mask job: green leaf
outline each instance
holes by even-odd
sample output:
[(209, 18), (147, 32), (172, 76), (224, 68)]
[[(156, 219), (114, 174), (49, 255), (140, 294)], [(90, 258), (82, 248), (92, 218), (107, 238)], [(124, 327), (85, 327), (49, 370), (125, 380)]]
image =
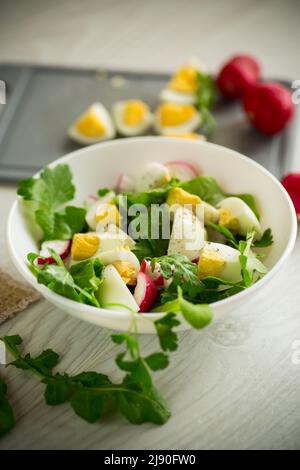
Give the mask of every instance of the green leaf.
[(178, 287), (178, 294), (180, 306), (181, 311), (186, 321), (192, 326), (196, 329), (201, 329), (207, 326), (211, 323), (213, 314), (210, 306), (206, 304), (194, 304), (184, 299), (182, 295), (182, 291), (180, 287)]
[(212, 76), (203, 72), (198, 72), (197, 77), (197, 105), (202, 115), (202, 124), (206, 125), (208, 133), (210, 133), (215, 129), (216, 125), (215, 121), (210, 111), (210, 110), (214, 104), (216, 96), (216, 86), (214, 80)]
[(116, 363), (120, 369), (130, 373), (127, 376), (128, 382), (139, 385), (143, 389), (149, 388), (152, 384), (152, 380), (148, 370), (143, 359), (140, 357), (134, 360), (125, 360), (126, 353), (119, 353), (116, 358)]
[(207, 176), (200, 176), (188, 181), (179, 183), (178, 186), (190, 193), (199, 196), (203, 200), (211, 205), (216, 206), (227, 196), (220, 187), (214, 178)]
[(175, 313), (170, 312), (163, 317), (155, 321), (154, 323), (158, 336), (161, 347), (164, 351), (173, 351), (177, 349), (178, 345), (178, 338), (177, 334), (172, 330), (181, 323), (179, 321), (176, 317)]
[(118, 394), (118, 406), (120, 411), (127, 419), (127, 420), (133, 424), (141, 424), (147, 422), (151, 422), (155, 424), (163, 424), (168, 420), (171, 415), (171, 413), (165, 401), (156, 388), (153, 386), (145, 392), (141, 393), (134, 393), (137, 389), (128, 387), (126, 380), (123, 383), (124, 387), (128, 388), (128, 391), (123, 391)]
[(86, 210), (73, 206), (69, 206), (63, 209), (63, 205), (74, 198), (75, 188), (72, 182), (72, 175), (69, 166), (61, 164), (53, 168), (46, 168), (40, 172), (37, 178), (31, 178), (24, 180), (19, 183), (18, 194), (25, 200), (31, 201), (35, 203), (31, 210), (34, 210), (35, 220), (44, 233), (43, 240), (52, 240), (56, 239), (63, 240), (71, 239), (74, 233), (80, 232), (84, 230), (86, 226), (85, 220)]
[(106, 188), (102, 188), (98, 190), (97, 193), (100, 198), (103, 197), (111, 191), (110, 189)]
[[(94, 295), (94, 291), (96, 291), (98, 283), (100, 284), (101, 280), (96, 280), (96, 273), (95, 269), (102, 272), (102, 266), (96, 261), (84, 262), (84, 265), (73, 269), (78, 278), (78, 270), (85, 274), (80, 283), (86, 286), (83, 288), (75, 282), (72, 276), (65, 267), (61, 261), (59, 265), (49, 264), (44, 264), (41, 268), (37, 269), (32, 263), (34, 262), (34, 258), (32, 254), (29, 254), (28, 259), (31, 264), (32, 271), (37, 277), (37, 281), (58, 294), (81, 303), (92, 305), (99, 307), (99, 303)], [(51, 252), (52, 256), (55, 256), (55, 252)], [(92, 276), (87, 280), (88, 275)]]
[(265, 247), (269, 246), (273, 244), (273, 236), (271, 228), (269, 228), (265, 230), (260, 240), (257, 240), (253, 242), (253, 246), (256, 247)]
[(62, 375), (60, 374), (56, 374), (51, 377), (45, 377), (42, 381), (46, 386), (44, 393), (44, 396), (46, 404), (53, 406), (62, 404), (68, 401), (72, 395), (76, 386), (68, 376), (67, 374)]
[(80, 288), (85, 289), (89, 292), (97, 291), (99, 287), (103, 280), (103, 274), (104, 264), (97, 258), (79, 262), (71, 266), (70, 270), (70, 274), (75, 282)]
[(0, 437), (10, 431), (16, 424), (14, 415), (12, 407), (7, 397), (7, 388), (6, 384), (0, 376)]
[(75, 192), (75, 188), (72, 182), (72, 175), (69, 166), (64, 164), (60, 164), (53, 168), (46, 168), (40, 172), (37, 178), (31, 178), (20, 181), (17, 193), (25, 199), (40, 203), (54, 210), (58, 208), (67, 201), (73, 199)]
[(145, 360), (148, 366), (151, 370), (155, 371), (166, 368), (169, 364), (169, 359), (167, 355), (163, 353), (153, 353), (146, 357)]
[(215, 230), (225, 236), (225, 237), (230, 243), (233, 247), (238, 248), (238, 242), (234, 235), (233, 234), (227, 227), (212, 223), (213, 222), (208, 222), (208, 224), (207, 225)]
[(159, 263), (162, 276), (167, 280), (172, 278), (172, 282), (168, 289), (170, 290), (177, 291), (177, 286), (181, 286), (184, 293), (187, 293), (191, 297), (196, 297), (203, 289), (203, 283), (199, 280), (197, 272), (197, 265), (188, 259), (186, 256), (177, 254), (175, 255), (157, 257), (152, 259), (153, 270), (156, 263)]
[(241, 270), (244, 283), (246, 287), (250, 287), (254, 281), (254, 273), (257, 272), (263, 274), (267, 273), (267, 268), (263, 264), (252, 251), (251, 248), (255, 234), (255, 230), (249, 232), (246, 237), (246, 241), (242, 240), (239, 243), (239, 248), (240, 254), (239, 258), (241, 266)]

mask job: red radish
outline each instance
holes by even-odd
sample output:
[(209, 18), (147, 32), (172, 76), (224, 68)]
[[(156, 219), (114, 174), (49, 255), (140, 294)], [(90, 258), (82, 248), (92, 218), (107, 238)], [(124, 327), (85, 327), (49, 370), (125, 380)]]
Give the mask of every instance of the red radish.
[(195, 258), (191, 261), (195, 264), (198, 264), (199, 260), (199, 257)]
[(248, 55), (236, 55), (223, 66), (220, 71), (217, 78), (217, 85), (221, 92), (226, 98), (233, 99), (243, 97), (247, 89), (256, 83), (260, 77), (260, 66), (256, 59)]
[(89, 195), (88, 197), (88, 201), (89, 203), (93, 203), (97, 201), (98, 201), (99, 198), (97, 196), (93, 195)]
[(135, 191), (135, 182), (133, 178), (125, 174), (122, 174), (118, 177), (116, 185), (116, 190), (118, 193), (125, 192), (130, 192)]
[(163, 286), (164, 284), (164, 279), (161, 273), (159, 264), (157, 262), (153, 271), (151, 265), (150, 261), (148, 261), (144, 259), (141, 264), (140, 268), (140, 272), (141, 272), (145, 273), (151, 277), (156, 286)]
[(187, 162), (178, 160), (179, 161), (171, 161), (166, 163), (165, 165), (168, 169), (171, 177), (177, 178), (182, 181), (187, 181), (192, 179), (198, 176), (201, 172), (193, 165)]
[(270, 135), (280, 132), (285, 128), (292, 117), (294, 113), (294, 107), (290, 93), (285, 87), (278, 83), (272, 82), (267, 82), (263, 83), (260, 83), (248, 89), (244, 97), (243, 103), (244, 109), (253, 126), (265, 134)]
[(300, 173), (291, 173), (287, 175), (282, 179), (282, 183), (286, 190), (289, 194), (293, 202), (298, 218), (300, 217)]
[(151, 309), (155, 302), (158, 294), (157, 286), (154, 283), (148, 274), (141, 272), (139, 272), (137, 276), (137, 284), (135, 288), (134, 297), (140, 309), (139, 312), (147, 312)]
[(52, 241), (47, 241), (42, 244), (41, 248), (40, 255), (37, 259), (37, 264), (42, 265), (46, 263), (50, 264), (54, 264), (55, 262), (54, 258), (51, 255), (49, 248), (55, 251), (59, 255), (61, 259), (65, 259), (69, 255), (71, 248), (71, 240), (50, 240)]

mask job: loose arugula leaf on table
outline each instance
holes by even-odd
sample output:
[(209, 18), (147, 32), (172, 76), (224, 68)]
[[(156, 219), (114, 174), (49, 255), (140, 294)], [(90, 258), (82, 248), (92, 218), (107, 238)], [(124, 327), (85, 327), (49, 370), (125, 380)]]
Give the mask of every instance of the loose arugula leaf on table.
[(163, 317), (155, 321), (154, 324), (159, 340), (161, 348), (165, 351), (175, 351), (178, 346), (178, 338), (176, 334), (173, 330), (177, 325), (178, 327), (180, 323), (175, 314), (171, 312)]
[[(147, 422), (162, 424), (166, 422), (170, 416), (170, 411), (162, 396), (153, 385), (149, 369), (156, 370), (162, 369), (168, 365), (168, 358), (166, 354), (160, 352), (151, 354), (144, 358), (140, 355), (137, 338), (129, 334), (130, 333), (112, 335), (113, 341), (118, 344), (126, 344), (126, 351), (117, 355), (116, 363), (121, 369), (127, 372), (121, 383), (114, 384), (108, 376), (97, 372), (90, 371), (71, 376), (66, 373), (59, 373), (53, 374), (53, 368), (57, 365), (59, 357), (57, 353), (49, 349), (34, 358), (27, 354), (23, 356), (19, 349), (22, 340), (20, 336), (7, 336), (2, 339), (15, 359), (10, 365), (35, 373), (46, 386), (44, 395), (46, 403), (53, 406), (68, 402), (78, 416), (92, 423), (100, 419), (109, 413), (116, 412), (123, 414), (131, 423), (140, 424)], [(129, 353), (129, 358), (125, 359), (126, 353)]]
[(86, 210), (82, 208), (71, 206), (63, 207), (65, 203), (73, 199), (75, 194), (75, 188), (72, 182), (72, 175), (68, 165), (60, 164), (53, 168), (46, 168), (40, 172), (37, 178), (30, 178), (20, 181), (17, 193), (26, 201), (31, 201), (33, 204), (32, 209), (34, 212), (36, 222), (42, 230), (44, 235), (42, 240), (65, 239), (70, 239), (74, 233), (83, 231), (86, 226), (85, 220)]
[(0, 437), (1, 437), (12, 429), (16, 424), (13, 410), (11, 405), (7, 397), (7, 386), (3, 379), (0, 376)]
[(216, 123), (210, 111), (215, 102), (216, 94), (216, 86), (212, 76), (206, 73), (202, 72), (198, 72), (197, 77), (197, 105), (202, 116), (202, 126), (203, 124), (207, 127), (207, 132), (210, 133), (216, 128)]
[[(39, 268), (34, 264), (38, 255), (31, 253), (27, 256), (32, 273), (36, 276), (38, 283), (45, 285), (51, 290), (63, 296), (81, 303), (92, 305), (99, 307), (99, 303), (95, 296), (95, 293), (99, 285), (102, 281), (102, 274), (103, 264), (97, 259), (84, 261), (73, 267), (69, 273), (59, 257), (51, 249), (51, 255), (55, 257), (57, 264), (45, 264)], [(73, 277), (75, 273), (76, 283)]]

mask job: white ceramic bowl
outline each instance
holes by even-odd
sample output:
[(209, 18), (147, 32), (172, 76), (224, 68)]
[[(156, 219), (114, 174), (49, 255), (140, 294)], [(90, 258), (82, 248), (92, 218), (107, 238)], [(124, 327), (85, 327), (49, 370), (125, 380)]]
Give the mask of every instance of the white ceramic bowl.
[[(135, 174), (149, 161), (166, 162), (172, 160), (185, 160), (201, 167), (203, 173), (214, 177), (225, 191), (232, 193), (252, 193), (256, 198), (263, 228), (271, 227), (274, 235), (274, 243), (266, 260), (269, 271), (265, 277), (250, 288), (227, 299), (211, 304), (215, 316), (222, 315), (229, 311), (237, 310), (240, 305), (252, 298), (255, 292), (271, 280), (291, 252), (294, 245), (297, 229), (297, 220), (291, 200), (282, 185), (264, 168), (250, 159), (228, 148), (204, 142), (155, 137), (144, 137), (131, 139), (118, 140), (100, 144), (78, 150), (55, 161), (51, 166), (66, 162), (73, 172), (76, 189), (76, 198), (73, 202), (80, 205), (87, 196), (94, 193), (101, 187), (113, 187), (120, 172)], [(29, 230), (22, 209), (21, 201), (17, 200), (12, 207), (9, 218), (7, 232), (9, 249), (14, 264), (27, 281), (32, 285), (48, 300), (60, 309), (76, 317), (103, 327), (119, 330), (127, 330), (130, 322), (130, 313), (101, 309), (81, 304), (58, 295), (37, 282), (26, 265), (26, 256), (28, 252), (36, 252), (38, 248), (37, 241)], [(138, 328), (141, 333), (150, 333), (154, 331), (152, 321), (160, 316), (160, 314), (143, 314), (138, 317)], [(183, 322), (182, 328), (189, 328)]]

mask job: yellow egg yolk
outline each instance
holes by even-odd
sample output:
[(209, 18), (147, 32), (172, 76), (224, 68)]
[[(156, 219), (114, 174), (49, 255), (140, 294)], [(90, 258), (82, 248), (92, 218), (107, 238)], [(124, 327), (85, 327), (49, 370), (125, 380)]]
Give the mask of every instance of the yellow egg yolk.
[(86, 137), (95, 138), (103, 136), (105, 134), (106, 130), (105, 126), (93, 108), (94, 107), (90, 107), (85, 114), (80, 117), (75, 123), (75, 127), (78, 133)]
[(101, 222), (104, 225), (113, 224), (117, 226), (121, 225), (120, 224), (120, 214), (117, 207), (113, 204), (108, 203), (104, 203), (99, 206), (99, 207), (95, 215), (95, 219), (97, 223)]
[(139, 100), (134, 100), (136, 101), (128, 101), (124, 107), (123, 114), (123, 120), (126, 125), (131, 126), (136, 126), (142, 123), (144, 119), (145, 115), (147, 111), (147, 107), (146, 104)]
[(96, 254), (99, 247), (100, 242), (99, 238), (96, 234), (88, 233), (82, 234), (78, 233), (74, 235), (72, 243), (71, 254), (73, 260), (79, 261), (87, 259)]
[(172, 126), (177, 126), (185, 123), (189, 121), (195, 115), (196, 111), (193, 105), (183, 105), (175, 103), (164, 103), (159, 107), (160, 124), (165, 127)]
[(205, 140), (205, 138), (203, 135), (191, 132), (185, 132), (181, 133), (174, 133), (166, 134), (163, 136), (168, 137), (181, 138), (185, 139), (196, 140)]
[(212, 250), (204, 249), (201, 254), (198, 264), (198, 278), (202, 279), (208, 276), (216, 276), (216, 277), (220, 276), (225, 266), (225, 261), (221, 255)]
[(113, 263), (114, 267), (115, 267), (125, 283), (129, 285), (135, 285), (137, 281), (136, 271), (135, 270), (133, 266), (129, 262), (125, 261), (117, 261)]
[(174, 75), (169, 83), (168, 88), (172, 90), (177, 92), (190, 93), (197, 91), (197, 73), (196, 69), (191, 66), (184, 66), (178, 70)]
[(220, 215), (219, 220), (219, 225), (223, 226), (235, 233), (239, 231), (240, 227), (239, 221), (238, 220), (232, 213), (229, 209), (225, 208), (221, 208), (219, 214)]

